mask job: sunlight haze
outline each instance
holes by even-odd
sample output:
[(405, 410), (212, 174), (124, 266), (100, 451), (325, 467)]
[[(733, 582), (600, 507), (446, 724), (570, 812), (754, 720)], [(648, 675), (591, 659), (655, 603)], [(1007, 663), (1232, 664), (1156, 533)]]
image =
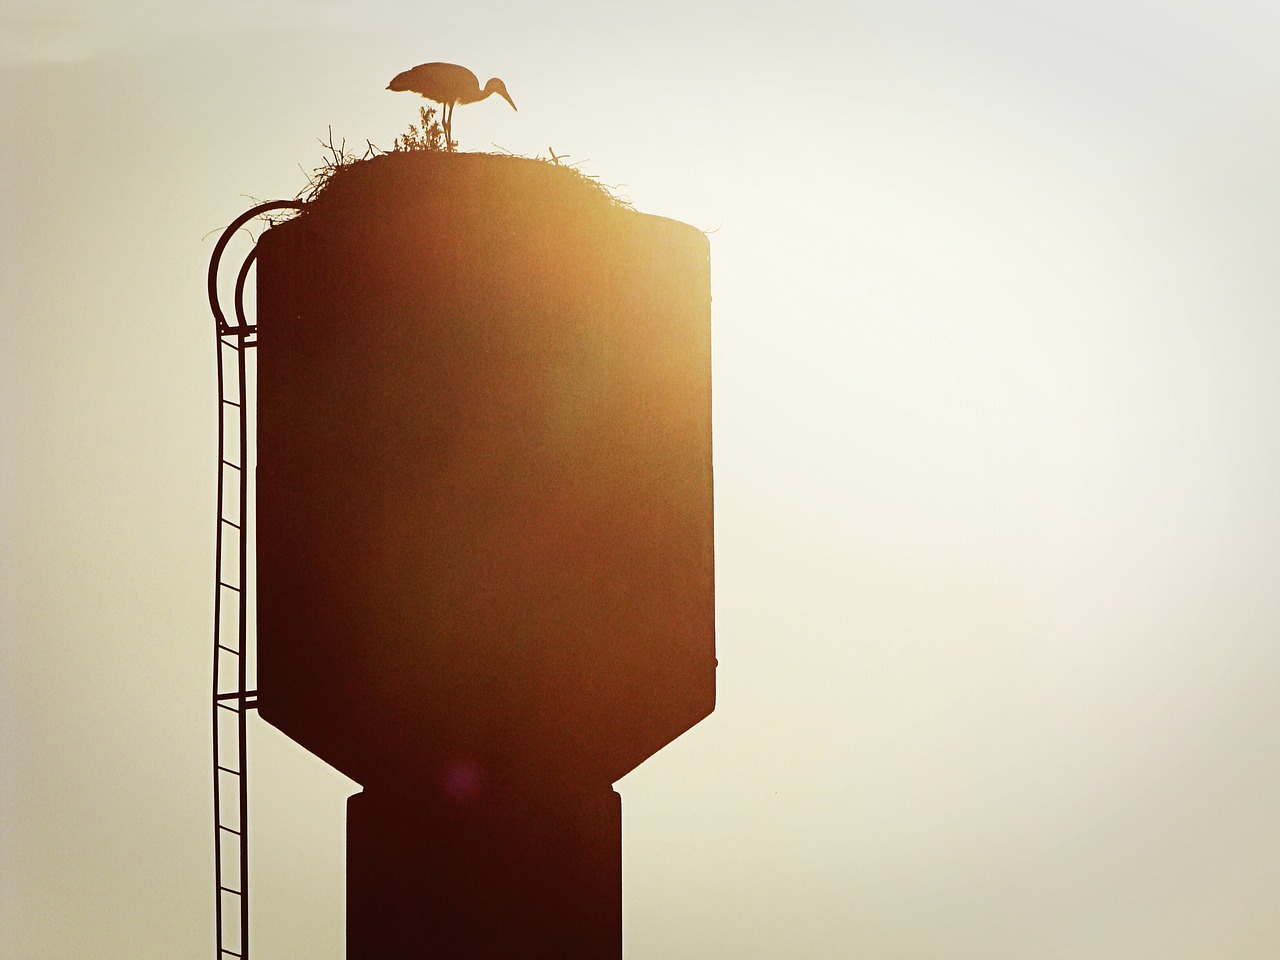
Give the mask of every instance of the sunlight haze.
[[(398, 71), (441, 59), (505, 80), (519, 111), (494, 98), (458, 109), (452, 130), (462, 149), (564, 156), (636, 206), (710, 232), (713, 305), (718, 700), (716, 712), (622, 780), (627, 960), (1200, 960), (1259, 960), (1280, 955), (1280, 697), (1280, 324), (1279, 60), (1273, 55), (1280, 13), (1255, 3), (945, 3), (580, 5), (376, 3), (7, 3), (0, 12), (4, 262), (0, 282), (0, 624), (0, 955), (20, 960), (212, 958), (214, 921), (209, 721), (216, 387), (204, 272), (218, 232), (256, 200), (296, 196), (329, 136), (389, 148), (424, 101), (383, 89)], [(252, 768), (254, 951), (258, 960), (342, 958), (344, 804), (355, 785), (254, 717)]]

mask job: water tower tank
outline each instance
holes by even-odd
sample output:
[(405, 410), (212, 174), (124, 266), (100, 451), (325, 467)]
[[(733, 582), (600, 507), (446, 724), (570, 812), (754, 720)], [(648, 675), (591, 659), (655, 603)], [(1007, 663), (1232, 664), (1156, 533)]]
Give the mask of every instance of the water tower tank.
[(626, 209), (574, 172), (543, 162), (483, 154), (388, 154), (349, 168), (300, 217), (266, 231), (258, 246), (258, 704), (262, 717), (363, 785), (348, 810), (348, 958), (611, 958), (621, 956), (620, 809), (612, 783), (712, 711), (715, 698), (709, 260), (706, 236), (688, 225)]

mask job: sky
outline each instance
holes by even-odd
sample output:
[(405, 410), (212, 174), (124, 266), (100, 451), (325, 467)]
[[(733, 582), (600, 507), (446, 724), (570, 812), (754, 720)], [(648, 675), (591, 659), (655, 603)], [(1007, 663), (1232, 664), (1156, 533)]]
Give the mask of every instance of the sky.
[[(422, 102), (383, 89), (397, 71), (442, 59), (505, 79), (519, 112), (495, 99), (458, 111), (453, 130), (463, 149), (565, 156), (645, 210), (708, 230), (712, 247), (718, 688), (717, 712), (622, 780), (627, 960), (955, 960), (1253, 959), (1280, 955), (1280, 590), (1280, 272), (1280, 61), (1274, 54), (1280, 10), (1259, 0), (841, 3), (475, 4), (3, 0), (0, 10), (0, 245), (0, 955), (20, 960), (211, 957), (214, 952), (209, 734), (216, 387), (204, 274), (217, 232), (257, 199), (295, 196), (329, 135), (389, 147)], [(260, 722), (252, 729), (254, 952), (262, 960), (343, 956), (343, 802), (356, 786)]]

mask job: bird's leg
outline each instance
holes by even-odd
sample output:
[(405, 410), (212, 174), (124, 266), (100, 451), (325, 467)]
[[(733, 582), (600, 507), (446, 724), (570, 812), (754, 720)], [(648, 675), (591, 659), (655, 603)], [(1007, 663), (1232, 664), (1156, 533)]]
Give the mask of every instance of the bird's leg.
[(445, 127), (446, 151), (453, 151), (453, 143), (451, 133), (451, 129), (453, 110), (456, 104), (451, 103), (445, 105), (445, 115), (446, 113)]

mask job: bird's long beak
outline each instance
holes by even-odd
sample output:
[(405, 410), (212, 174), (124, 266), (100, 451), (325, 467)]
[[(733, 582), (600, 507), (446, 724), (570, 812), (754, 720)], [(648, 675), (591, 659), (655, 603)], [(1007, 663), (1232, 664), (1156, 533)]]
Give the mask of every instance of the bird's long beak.
[(499, 90), (498, 93), (512, 106), (513, 110), (518, 110), (512, 99), (508, 93), (504, 90)]

